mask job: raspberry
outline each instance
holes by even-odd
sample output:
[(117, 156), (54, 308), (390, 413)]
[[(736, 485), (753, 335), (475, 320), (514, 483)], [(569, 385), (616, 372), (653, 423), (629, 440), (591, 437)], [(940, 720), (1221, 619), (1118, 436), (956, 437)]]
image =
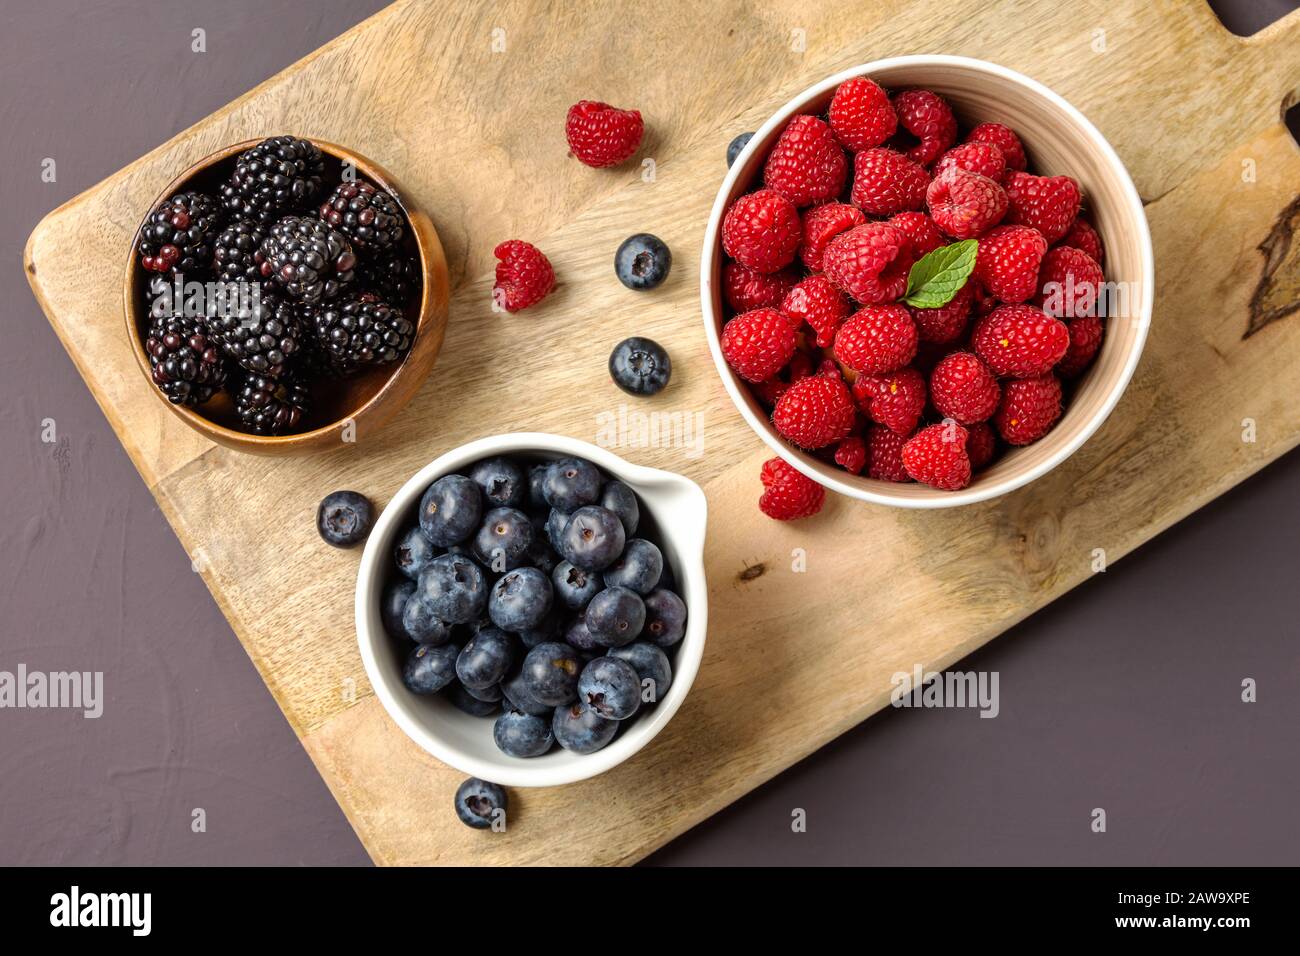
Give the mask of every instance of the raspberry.
[(867, 461), (866, 470), (869, 477), (875, 479), (896, 482), (907, 482), (912, 481), (903, 465), (901, 454), (906, 438), (883, 426), (873, 426), (868, 429), (866, 441)]
[(946, 244), (946, 240), (933, 220), (923, 212), (908, 212), (897, 213), (886, 223), (902, 234), (907, 241), (912, 258), (917, 259)]
[(861, 303), (872, 304), (896, 300), (906, 292), (907, 279), (913, 261), (907, 241), (903, 235), (887, 224), (873, 222), (857, 226), (835, 237), (826, 247), (822, 262), (826, 276), (840, 288)]
[(930, 380), (930, 395), (936, 410), (942, 415), (966, 426), (987, 420), (996, 411), (1001, 393), (995, 376), (977, 356), (968, 352), (954, 352), (940, 361), (933, 370)]
[(798, 282), (798, 275), (792, 270), (784, 270), (770, 274), (759, 273), (737, 262), (728, 262), (723, 266), (722, 279), (724, 296), (728, 305), (737, 312), (743, 312), (758, 308), (779, 306), (787, 293)]
[(971, 462), (972, 472), (977, 471), (983, 468), (993, 460), (996, 452), (996, 436), (991, 426), (986, 422), (979, 422), (969, 427), (969, 436), (967, 442), (967, 452)]
[(740, 197), (728, 210), (724, 219), (722, 233), (723, 248), (730, 256), (747, 267), (764, 274), (775, 272), (791, 262), (800, 243), (802, 231), (797, 209), (788, 199), (773, 190), (763, 189)]
[(847, 471), (855, 475), (860, 474), (866, 463), (867, 454), (865, 444), (862, 438), (855, 436), (849, 436), (841, 441), (835, 450), (834, 457), (835, 462)]
[(834, 237), (851, 228), (866, 222), (866, 217), (854, 206), (844, 203), (827, 203), (810, 208), (804, 215), (802, 224), (803, 242), (800, 252), (801, 258), (810, 271), (816, 272), (822, 270), (822, 258), (825, 247)]
[(1069, 345), (1069, 334), (1066, 324), (1030, 305), (1002, 305), (978, 322), (972, 334), (971, 347), (996, 375), (1018, 378), (1030, 378), (1048, 373), (1064, 355)]
[(980, 282), (970, 281), (967, 285), (973, 288), (972, 299), (972, 311), (975, 317), (980, 318), (988, 314), (1001, 304), (1000, 300), (989, 292)]
[(532, 244), (519, 240), (509, 240), (499, 244), (494, 250), (494, 255), (499, 261), (496, 267), (493, 300), (508, 312), (517, 312), (542, 300), (554, 287), (555, 275), (551, 264), (545, 255)]
[(1016, 133), (1004, 125), (996, 123), (983, 123), (974, 127), (966, 137), (965, 143), (986, 143), (997, 147), (1003, 155), (1008, 170), (1025, 170), (1027, 166), (1026, 156), (1022, 145)]
[(1091, 316), (1072, 319), (1067, 324), (1069, 330), (1070, 344), (1064, 356), (1056, 366), (1055, 371), (1060, 377), (1069, 379), (1077, 376), (1089, 366), (1099, 350), (1103, 337), (1104, 331), (1101, 319)]
[(820, 347), (829, 347), (834, 340), (835, 332), (852, 310), (840, 291), (823, 275), (813, 275), (796, 284), (786, 296), (781, 305), (781, 310), (794, 324), (795, 329), (803, 322), (807, 322), (816, 332), (816, 344)]
[(1007, 172), (1006, 160), (1001, 150), (994, 144), (977, 142), (970, 142), (950, 148), (938, 159), (933, 168), (932, 173), (936, 178), (949, 168), (955, 167), (973, 172), (1000, 183)]
[(1065, 235), (1078, 214), (1081, 203), (1081, 195), (1077, 183), (1069, 176), (1041, 177), (1022, 172), (1013, 172), (1006, 178), (1005, 185), (1008, 200), (1007, 223), (1033, 227), (1039, 231), (1050, 245), (1056, 242)]
[(640, 146), (644, 127), (640, 111), (618, 109), (602, 102), (582, 100), (570, 108), (566, 116), (565, 132), (569, 147), (575, 157), (588, 166), (598, 168), (618, 164), (630, 158)]
[(1079, 216), (1074, 222), (1061, 241), (1061, 245), (1077, 248), (1089, 255), (1098, 265), (1102, 264), (1104, 255), (1103, 246), (1099, 235), (1089, 222)]
[(773, 377), (754, 385), (752, 390), (762, 403), (769, 408), (773, 407), (791, 384), (778, 377)]
[(975, 295), (974, 283), (967, 282), (947, 305), (930, 309), (907, 307), (917, 328), (918, 337), (921, 342), (944, 344), (956, 341), (966, 329)]
[(1039, 295), (1036, 300), (1048, 315), (1063, 318), (1072, 318), (1095, 315), (1100, 287), (1104, 280), (1101, 268), (1086, 252), (1069, 246), (1058, 246), (1048, 250), (1040, 267), (1039, 278)]
[(971, 463), (966, 449), (968, 430), (952, 420), (923, 428), (904, 444), (901, 453), (902, 462), (908, 475), (915, 480), (934, 487), (946, 490), (959, 490), (969, 484), (971, 475)]
[(886, 148), (873, 148), (857, 153), (854, 162), (854, 178), (851, 191), (851, 202), (869, 216), (889, 216), (900, 212), (923, 209), (929, 177), (923, 167), (900, 153)]
[(923, 166), (929, 166), (955, 142), (957, 130), (956, 120), (948, 103), (938, 95), (928, 90), (909, 90), (896, 95), (892, 101), (900, 125), (919, 140), (919, 144), (911, 148), (906, 154), (909, 158)]
[(764, 171), (764, 182), (767, 187), (781, 193), (797, 206), (805, 206), (815, 202), (833, 199), (842, 192), (847, 175), (847, 161), (844, 153), (828, 125), (816, 116), (798, 115), (788, 123), (768, 157)]
[(852, 387), (853, 396), (863, 414), (901, 436), (910, 435), (917, 425), (926, 404), (927, 392), (925, 380), (916, 369), (905, 367), (891, 373), (857, 376)]
[(839, 441), (848, 435), (852, 429), (856, 412), (849, 390), (838, 374), (818, 373), (794, 383), (782, 394), (773, 412), (773, 423), (780, 434), (797, 446), (807, 449), (821, 448)]
[(1007, 210), (1007, 196), (997, 182), (979, 174), (956, 167), (951, 167), (933, 180), (927, 190), (927, 202), (931, 215), (938, 228), (954, 239), (967, 239), (981, 236), (1001, 220)]
[(1044, 436), (1061, 416), (1061, 384), (1055, 376), (1049, 375), (1006, 382), (1001, 402), (992, 420), (1002, 438), (1010, 444), (1018, 446), (1029, 444)]
[(1002, 302), (1019, 303), (1028, 300), (1037, 289), (1039, 267), (1047, 249), (1047, 243), (1041, 234), (1028, 226), (1002, 225), (991, 230), (979, 239), (977, 259), (972, 275), (991, 295)]
[(792, 384), (812, 375), (814, 371), (812, 358), (807, 351), (797, 351), (791, 360), (788, 372), (788, 380)]
[(788, 319), (775, 309), (763, 308), (738, 315), (729, 320), (723, 328), (720, 344), (723, 355), (729, 365), (743, 378), (752, 383), (758, 383), (770, 378), (786, 366), (795, 352), (796, 344), (795, 328)]
[(908, 364), (915, 355), (918, 341), (916, 328), (906, 308), (898, 303), (864, 307), (845, 321), (836, 334), (833, 349), (835, 359), (857, 373), (870, 375), (892, 371)]
[(759, 508), (766, 515), (777, 520), (789, 521), (811, 516), (820, 511), (824, 503), (825, 489), (780, 458), (771, 458), (763, 464), (760, 476), (765, 490), (759, 501)]
[(884, 90), (870, 78), (856, 77), (845, 81), (837, 89), (830, 104), (828, 114), (830, 125), (839, 141), (848, 149), (857, 152), (878, 146), (894, 135), (897, 125), (897, 116)]

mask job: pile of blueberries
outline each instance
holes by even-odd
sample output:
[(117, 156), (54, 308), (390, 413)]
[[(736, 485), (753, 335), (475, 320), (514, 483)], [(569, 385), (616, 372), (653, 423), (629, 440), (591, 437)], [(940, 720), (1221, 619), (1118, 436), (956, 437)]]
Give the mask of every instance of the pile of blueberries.
[(381, 613), (388, 634), (413, 643), (403, 670), (404, 686), (418, 695), (442, 694), (459, 709), (476, 716), (495, 716), (494, 739), (501, 752), (519, 759), (544, 755), (555, 745), (586, 755), (606, 746), (629, 719), (658, 701), (670, 688), (673, 673), (668, 653), (684, 636), (687, 610), (659, 547), (648, 537), (635, 537), (642, 522), (637, 496), (626, 484), (603, 475), (591, 462), (573, 457), (543, 463), (496, 456), (476, 463), (465, 473), (438, 478), (421, 497), (417, 521), (400, 535), (393, 555), (398, 573), (383, 593)]

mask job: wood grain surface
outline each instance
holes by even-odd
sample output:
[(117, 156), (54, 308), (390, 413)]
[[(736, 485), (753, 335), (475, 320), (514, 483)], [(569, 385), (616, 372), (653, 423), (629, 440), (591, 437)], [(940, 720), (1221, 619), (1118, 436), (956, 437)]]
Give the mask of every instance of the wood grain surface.
[[(1087, 577), (1097, 548), (1112, 562), (1300, 442), (1300, 248), (1293, 248), (1300, 155), (1280, 121), (1300, 85), (1300, 14), (1244, 41), (1226, 32), (1201, 2), (970, 3), (955, 17), (951, 2), (662, 2), (632, 26), (619, 4), (469, 3), (407, 2), (387, 9), (49, 215), (30, 237), (25, 268), (48, 317), (266, 682), (374, 859), (383, 863), (626, 863), (637, 860), (885, 705), (893, 672), (950, 664)], [(756, 511), (763, 447), (730, 404), (708, 356), (698, 308), (698, 250), (729, 142), (809, 83), (857, 62), (921, 51), (981, 56), (1026, 73), (1059, 91), (1094, 121), (1122, 156), (1148, 206), (1157, 260), (1156, 312), (1137, 378), (1103, 429), (1059, 470), (1000, 500), (941, 513), (905, 512), (834, 498), (817, 518), (785, 526)], [(603, 373), (610, 346), (634, 332), (660, 340), (674, 356), (674, 384), (634, 410), (701, 416), (702, 455), (689, 447), (617, 447), (626, 458), (693, 476), (709, 496), (710, 635), (697, 685), (672, 724), (635, 759), (584, 785), (515, 793), (509, 830), (500, 836), (465, 830), (449, 810), (460, 775), (421, 752), (387, 718), (367, 685), (355, 647), (350, 600), (358, 555), (320, 546), (312, 521), (318, 499), (341, 486), (363, 490), (380, 503), (415, 470), (446, 449), (483, 434), (535, 428), (593, 440), (625, 401)], [(118, 285), (130, 236), (151, 197), (181, 167), (229, 142), (286, 131), (349, 145), (391, 170), (432, 216), (448, 252), (453, 294), (445, 347), (430, 378), (398, 419), (367, 443), (301, 459), (257, 459), (216, 446), (187, 430), (150, 395), (123, 334)], [(644, 111), (653, 178), (640, 166), (593, 172), (566, 156), (561, 116), (577, 98), (598, 98)], [(541, 306), (513, 318), (491, 312), (491, 248), (510, 236), (537, 242), (554, 261), (561, 285)], [(674, 249), (673, 276), (651, 295), (629, 293), (613, 277), (612, 252), (628, 233), (652, 230)], [(807, 571), (791, 570), (794, 548), (807, 552)]]

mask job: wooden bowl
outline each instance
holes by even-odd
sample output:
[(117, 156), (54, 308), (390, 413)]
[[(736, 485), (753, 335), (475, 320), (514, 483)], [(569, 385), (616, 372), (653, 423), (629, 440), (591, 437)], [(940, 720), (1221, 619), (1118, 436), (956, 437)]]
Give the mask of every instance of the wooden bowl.
[[(828, 488), (861, 500), (907, 508), (949, 507), (990, 499), (1031, 482), (1064, 461), (1099, 428), (1120, 398), (1137, 365), (1150, 324), (1154, 289), (1153, 249), (1142, 202), (1121, 160), (1097, 129), (1066, 100), (1030, 78), (988, 62), (955, 56), (919, 55), (888, 59), (858, 66), (831, 77), (796, 96), (763, 125), (740, 154), (723, 183), (710, 216), (701, 259), (701, 294), (706, 333), (720, 375), (738, 410), (760, 437), (792, 466)], [(1004, 123), (1019, 133), (1035, 171), (1042, 175), (1070, 175), (1078, 181), (1105, 248), (1104, 277), (1128, 295), (1122, 314), (1108, 316), (1101, 352), (1068, 398), (1064, 415), (1051, 432), (1036, 443), (1008, 451), (960, 491), (945, 491), (914, 483), (894, 483), (857, 476), (795, 448), (777, 433), (767, 411), (727, 364), (720, 350), (720, 332), (725, 316), (721, 285), (721, 222), (727, 207), (761, 178), (764, 160), (789, 119), (796, 114), (824, 114), (837, 86), (846, 79), (867, 75), (890, 91), (921, 86), (947, 98), (964, 127), (987, 121)]]
[[(387, 171), (362, 155), (335, 144), (312, 139), (325, 156), (325, 183), (338, 181), (344, 163), (351, 163), (359, 175), (392, 194), (410, 223), (405, 242), (422, 264), (422, 292), (418, 301), (403, 304), (416, 329), (410, 349), (401, 362), (373, 367), (334, 384), (334, 389), (314, 388), (314, 404), (304, 418), (302, 431), (278, 436), (255, 435), (239, 430), (230, 395), (225, 392), (194, 408), (172, 404), (152, 382), (150, 364), (143, 345), (150, 320), (145, 295), (147, 272), (140, 266), (136, 248), (137, 232), (128, 251), (124, 284), (125, 326), (143, 375), (143, 384), (178, 418), (210, 440), (235, 450), (266, 455), (305, 453), (335, 448), (344, 442), (358, 442), (379, 429), (411, 399), (433, 365), (442, 346), (448, 316), (449, 278), (443, 249), (431, 219), (419, 210)], [(149, 207), (184, 189), (196, 189), (213, 195), (232, 170), (235, 156), (262, 140), (240, 142), (204, 157), (169, 183)]]

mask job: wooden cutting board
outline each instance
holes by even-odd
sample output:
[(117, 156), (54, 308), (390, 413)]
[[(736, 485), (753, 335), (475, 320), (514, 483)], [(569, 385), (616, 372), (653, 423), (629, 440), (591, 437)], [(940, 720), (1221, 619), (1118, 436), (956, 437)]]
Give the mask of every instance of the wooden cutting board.
[[(1300, 255), (1291, 238), (1300, 217), (1300, 153), (1280, 122), (1300, 83), (1300, 13), (1247, 40), (1227, 34), (1202, 2), (969, 3), (802, 0), (757, 3), (663, 0), (632, 18), (621, 4), (470, 3), (408, 2), (387, 9), (49, 215), (31, 236), (25, 259), (30, 282), (47, 315), (284, 712), (375, 860), (384, 863), (627, 863), (642, 857), (884, 706), (893, 672), (946, 667), (1092, 574), (1095, 548), (1115, 560), (1294, 446), (1300, 438)], [(1107, 425), (1062, 468), (996, 502), (943, 512), (906, 512), (835, 498), (817, 518), (783, 526), (756, 511), (763, 447), (731, 405), (710, 363), (698, 309), (698, 250), (730, 141), (808, 84), (858, 62), (919, 51), (981, 56), (1021, 71), (1060, 91), (1095, 122), (1125, 160), (1149, 209), (1159, 280), (1154, 324), (1139, 372)], [(312, 523), (318, 499), (341, 486), (365, 491), (381, 504), (412, 472), (448, 448), (488, 433), (535, 428), (595, 440), (603, 418), (625, 403), (603, 372), (610, 346), (634, 332), (660, 340), (675, 358), (673, 386), (635, 410), (701, 415), (703, 448), (621, 447), (628, 459), (689, 474), (703, 485), (712, 506), (707, 557), (712, 615), (703, 669), (682, 711), (654, 744), (614, 771), (579, 786), (515, 793), (509, 831), (498, 836), (463, 829), (449, 809), (460, 775), (417, 749), (388, 719), (367, 684), (354, 643), (351, 600), (358, 555), (321, 546)], [(303, 459), (252, 459), (207, 443), (185, 429), (149, 394), (122, 333), (120, 279), (129, 237), (151, 198), (178, 169), (231, 141), (286, 131), (347, 144), (392, 170), (436, 221), (452, 264), (453, 302), (445, 349), (425, 387), (393, 424), (367, 444)], [(566, 156), (561, 116), (580, 97), (639, 107), (648, 119), (645, 166), (593, 172)], [(514, 318), (490, 310), (491, 248), (509, 236), (537, 242), (555, 262), (561, 285), (542, 306)], [(654, 294), (632, 294), (616, 282), (610, 262), (619, 240), (638, 230), (658, 233), (675, 251), (673, 276)], [(793, 571), (792, 551), (806, 552), (806, 572)]]

